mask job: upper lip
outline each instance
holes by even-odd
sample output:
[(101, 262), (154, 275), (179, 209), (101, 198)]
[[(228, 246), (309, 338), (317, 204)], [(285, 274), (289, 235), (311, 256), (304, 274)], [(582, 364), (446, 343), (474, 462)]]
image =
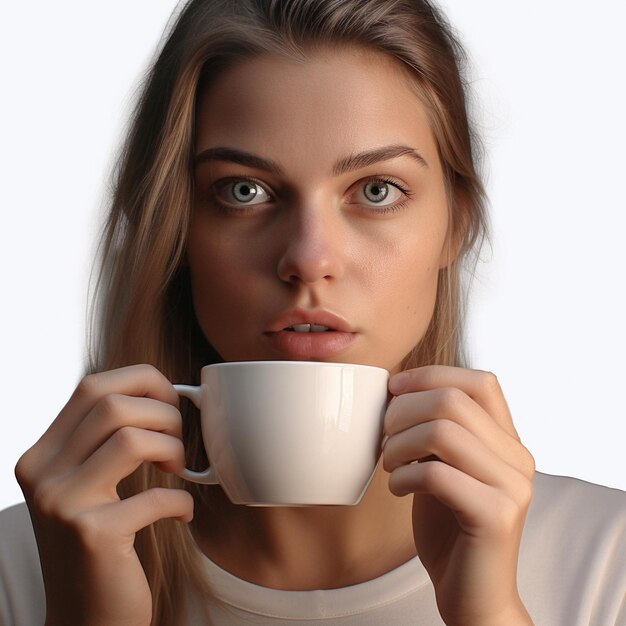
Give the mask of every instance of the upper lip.
[(344, 319), (337, 315), (328, 311), (320, 309), (313, 309), (293, 308), (281, 314), (269, 324), (266, 332), (278, 332), (296, 324), (313, 324), (325, 326), (336, 331), (349, 333), (354, 331)]

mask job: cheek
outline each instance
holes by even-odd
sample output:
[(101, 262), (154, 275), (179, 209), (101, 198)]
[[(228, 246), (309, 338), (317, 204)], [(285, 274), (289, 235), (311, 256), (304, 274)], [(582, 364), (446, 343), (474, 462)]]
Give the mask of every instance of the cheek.
[(436, 265), (422, 267), (416, 266), (405, 273), (404, 279), (396, 282), (394, 296), (392, 300), (397, 308), (398, 314), (398, 325), (405, 328), (411, 335), (420, 334), (426, 330), (432, 316), (436, 300), (439, 270)]
[(433, 296), (436, 289), (443, 238), (439, 236), (440, 224), (413, 223), (406, 226), (402, 232), (397, 232), (392, 245), (388, 247), (385, 255), (380, 256), (377, 260), (378, 267), (375, 271), (384, 287), (389, 293), (390, 298), (399, 303), (413, 303), (413, 309), (417, 311), (426, 300)]
[(394, 259), (389, 259), (380, 286), (384, 296), (385, 310), (380, 312), (389, 320), (391, 326), (396, 328), (398, 340), (409, 350), (422, 338), (430, 322), (435, 307), (439, 274), (439, 262), (441, 251), (441, 242), (439, 238), (405, 239), (397, 248)]
[(189, 238), (187, 251), (194, 308), (201, 327), (206, 334), (210, 327), (229, 319), (224, 310), (231, 309), (245, 290), (243, 284), (247, 278), (248, 272), (244, 271), (241, 257), (233, 254), (226, 242), (207, 237), (202, 237), (199, 226)]

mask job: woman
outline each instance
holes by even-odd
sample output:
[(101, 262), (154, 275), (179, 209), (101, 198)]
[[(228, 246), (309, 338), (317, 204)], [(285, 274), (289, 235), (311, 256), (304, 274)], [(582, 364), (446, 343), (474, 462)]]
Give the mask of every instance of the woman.
[[(3, 573), (3, 620), (14, 623), (91, 624), (274, 623), (304, 619), (347, 624), (435, 624), (624, 623), (625, 500), (622, 493), (535, 473), (532, 456), (519, 440), (495, 375), (467, 368), (463, 353), (461, 269), (477, 253), (487, 228), (459, 65), (463, 55), (441, 15), (426, 2), (195, 2), (185, 6), (149, 76), (123, 152), (102, 255), (100, 327), (89, 372), (43, 437), (22, 456), (15, 470), (29, 508), (43, 576), (37, 572), (35, 545), (24, 506), (6, 513), (2, 565), (19, 562), (17, 573)], [(263, 359), (332, 360), (380, 365), (392, 373), (381, 463), (362, 503), (352, 508), (254, 509), (232, 505), (219, 489), (186, 485), (172, 475), (185, 461), (204, 466), (196, 416), (176, 395), (172, 382), (197, 382), (201, 366), (211, 362)], [(350, 344), (338, 346), (331, 336), (274, 337), (273, 319), (293, 311), (314, 325), (330, 314), (351, 332)]]

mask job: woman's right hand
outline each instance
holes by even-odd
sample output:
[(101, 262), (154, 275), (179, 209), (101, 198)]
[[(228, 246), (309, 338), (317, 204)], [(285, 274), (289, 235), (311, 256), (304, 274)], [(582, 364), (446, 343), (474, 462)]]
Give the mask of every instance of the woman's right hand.
[(152, 615), (152, 599), (146, 577), (134, 547), (135, 532), (160, 519), (171, 517), (188, 523), (193, 516), (193, 498), (183, 489), (153, 488), (121, 500), (116, 490), (117, 484), (145, 461), (152, 462), (163, 471), (173, 473), (185, 467), (182, 439), (182, 422), (176, 391), (164, 375), (150, 365), (134, 365), (87, 376), (82, 380), (63, 409), (45, 433), (18, 461), (15, 472), (30, 511), (39, 551), (46, 594), (46, 626), (71, 624), (75, 626), (149, 626)]

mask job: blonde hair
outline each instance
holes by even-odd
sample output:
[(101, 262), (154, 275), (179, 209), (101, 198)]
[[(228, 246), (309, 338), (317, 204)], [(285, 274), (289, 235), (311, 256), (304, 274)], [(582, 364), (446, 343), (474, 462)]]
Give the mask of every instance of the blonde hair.
[[(405, 360), (404, 368), (427, 364), (468, 365), (464, 352), (463, 330), (469, 282), (462, 280), (463, 269), (473, 274), (481, 246), (488, 233), (484, 191), (477, 170), (478, 144), (468, 121), (467, 90), (464, 78), (466, 55), (445, 18), (428, 0), (418, 0), (190, 0), (175, 17), (143, 83), (111, 178), (112, 200), (98, 251), (98, 272), (91, 314), (88, 373), (136, 363), (151, 363), (173, 382), (197, 383), (201, 366), (221, 360), (202, 334), (194, 314), (185, 257), (185, 242), (192, 209), (193, 181), (194, 118), (197, 94), (220, 73), (239, 61), (261, 54), (279, 54), (302, 60), (315, 46), (358, 45), (389, 55), (404, 65), (428, 114), (444, 171), (450, 214), (449, 246), (459, 253), (440, 274), (435, 309), (426, 334)], [(171, 520), (162, 520), (138, 533), (136, 545), (153, 593), (153, 625), (179, 624), (185, 607), (185, 590), (192, 588), (210, 594), (202, 573), (198, 552), (186, 527)], [(199, 487), (158, 471), (147, 462), (118, 486), (122, 498), (157, 485), (188, 489), (197, 498), (210, 502), (212, 487)], [(181, 401), (188, 466), (201, 468), (207, 465), (201, 445), (196, 410)]]

